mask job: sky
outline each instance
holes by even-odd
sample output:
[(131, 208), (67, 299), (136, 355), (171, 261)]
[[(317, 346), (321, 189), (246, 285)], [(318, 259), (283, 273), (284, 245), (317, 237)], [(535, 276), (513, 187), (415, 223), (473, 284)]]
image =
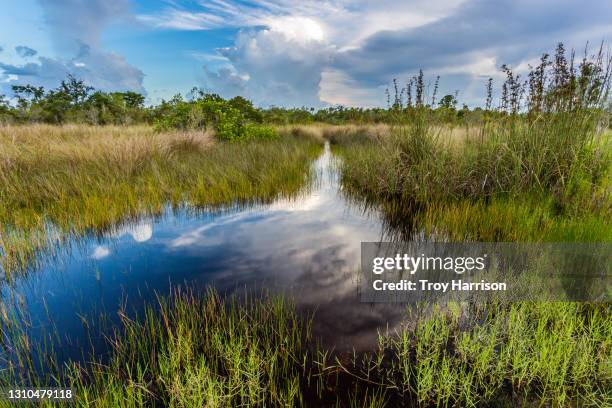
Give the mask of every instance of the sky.
[(504, 79), (499, 67), (505, 63), (522, 73), (545, 52), (552, 52), (559, 41), (582, 53), (586, 44), (596, 47), (603, 41), (607, 46), (612, 38), (612, 1), (608, 0), (307, 0), (147, 0), (3, 0), (0, 6), (0, 93), (11, 97), (11, 85), (26, 84), (55, 88), (69, 73), (104, 91), (136, 91), (145, 94), (150, 104), (197, 87), (228, 97), (242, 95), (254, 101), (258, 106), (317, 107), (336, 105), (371, 107), (386, 105), (385, 90), (396, 77), (401, 86), (423, 68), (430, 93), (436, 76), (440, 76), (440, 95), (459, 92), (459, 101), (471, 106), (482, 105), (485, 95), (485, 83), (490, 76), (499, 85)]

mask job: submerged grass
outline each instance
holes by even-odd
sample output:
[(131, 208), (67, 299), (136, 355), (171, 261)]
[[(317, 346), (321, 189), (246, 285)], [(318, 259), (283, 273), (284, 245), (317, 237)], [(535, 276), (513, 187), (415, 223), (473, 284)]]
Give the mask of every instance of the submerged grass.
[(0, 203), (0, 240), (1, 268), (8, 274), (26, 267), (34, 258), (37, 251), (52, 247), (64, 236), (107, 228), (126, 218), (158, 213), (167, 205), (215, 206), (269, 201), (280, 195), (295, 193), (307, 183), (311, 161), (319, 153), (321, 141), (314, 136), (285, 132), (280, 140), (234, 144), (215, 142), (210, 134), (202, 132), (172, 133), (157, 133), (147, 127), (122, 127), (54, 126), (0, 126)]
[(299, 319), (292, 305), (279, 296), (245, 297), (230, 296), (223, 298), (212, 289), (204, 294), (176, 288), (169, 296), (158, 298), (158, 304), (147, 306), (142, 316), (130, 318), (125, 311), (120, 310), (121, 326), (107, 339), (112, 353), (107, 359), (93, 353), (87, 363), (73, 363), (57, 368), (47, 376), (33, 376), (31, 368), (37, 363), (30, 360), (35, 353), (28, 352), (25, 337), (21, 338), (15, 349), (9, 349), (8, 353), (20, 353), (1, 371), (0, 380), (3, 386), (47, 386), (54, 385), (74, 388), (76, 398), (68, 405), (109, 407), (164, 406), (187, 407), (285, 406), (299, 405), (302, 397), (301, 388), (306, 368), (304, 364), (309, 357), (306, 345), (309, 339), (310, 326), (308, 320)]

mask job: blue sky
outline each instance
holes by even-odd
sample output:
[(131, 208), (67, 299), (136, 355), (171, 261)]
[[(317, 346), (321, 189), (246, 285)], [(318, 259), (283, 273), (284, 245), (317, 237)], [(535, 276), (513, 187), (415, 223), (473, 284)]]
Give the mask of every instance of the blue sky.
[(10, 85), (28, 83), (54, 88), (68, 72), (103, 90), (133, 90), (145, 93), (152, 103), (197, 86), (228, 97), (240, 94), (249, 97), (261, 106), (320, 106), (337, 104), (361, 106), (375, 106), (385, 104), (384, 91), (394, 77), (403, 83), (422, 67), (430, 84), (438, 74), (442, 93), (459, 92), (459, 100), (473, 106), (482, 102), (486, 78), (492, 77), (499, 83), (503, 78), (498, 68), (505, 62), (522, 72), (545, 51), (551, 51), (559, 40), (581, 51), (587, 42), (595, 45), (612, 39), (612, 2), (608, 0), (376, 0), (316, 0), (206, 0), (3, 0), (0, 11), (0, 92), (11, 96)]

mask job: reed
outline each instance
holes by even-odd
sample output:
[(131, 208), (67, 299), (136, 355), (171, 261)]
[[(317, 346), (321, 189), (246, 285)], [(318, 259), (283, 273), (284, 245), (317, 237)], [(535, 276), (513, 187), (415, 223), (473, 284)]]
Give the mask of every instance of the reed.
[(33, 370), (36, 351), (26, 346), (27, 336), (17, 336), (16, 348), (7, 350), (11, 358), (0, 376), (2, 386), (47, 386), (54, 384), (73, 388), (76, 399), (65, 405), (111, 407), (149, 406), (214, 407), (254, 406), (296, 406), (302, 397), (300, 385), (306, 372), (305, 361), (308, 357), (307, 343), (309, 339), (310, 325), (308, 320), (299, 319), (292, 304), (281, 297), (268, 295), (234, 296), (222, 297), (212, 289), (203, 294), (185, 289), (176, 289), (166, 297), (159, 297), (157, 304), (148, 304), (141, 316), (129, 316), (127, 310), (118, 310), (122, 324), (107, 338), (111, 356), (105, 357), (93, 350), (85, 363), (70, 362), (64, 367), (56, 367), (47, 375), (36, 374)]
[(609, 216), (612, 212), (612, 203), (608, 186), (612, 177), (610, 133), (596, 126), (597, 121), (588, 111), (571, 115), (555, 114), (533, 123), (521, 116), (499, 119), (477, 128), (447, 129), (420, 123), (390, 127), (386, 134), (364, 138), (367, 130), (345, 129), (330, 137), (336, 144), (336, 150), (342, 157), (340, 168), (344, 192), (359, 201), (382, 207), (391, 226), (407, 222), (418, 233), (425, 231), (439, 237), (445, 235), (455, 240), (611, 240)]

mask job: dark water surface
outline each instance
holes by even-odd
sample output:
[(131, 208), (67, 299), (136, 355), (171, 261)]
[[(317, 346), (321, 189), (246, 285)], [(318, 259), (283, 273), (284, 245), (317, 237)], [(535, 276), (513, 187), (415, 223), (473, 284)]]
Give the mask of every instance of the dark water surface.
[(367, 349), (374, 346), (378, 330), (394, 329), (400, 322), (405, 309), (396, 305), (360, 303), (358, 288), (360, 242), (381, 240), (383, 232), (382, 221), (376, 212), (365, 212), (344, 198), (340, 192), (332, 154), (328, 146), (314, 164), (318, 181), (297, 198), (277, 200), (271, 204), (217, 212), (167, 210), (162, 216), (125, 225), (101, 237), (86, 237), (70, 242), (59, 257), (42, 261), (41, 267), (2, 290), (3, 301), (16, 304), (30, 316), (32, 334), (39, 337), (54, 332), (63, 343), (59, 358), (78, 358), (90, 348), (91, 324), (105, 315), (111, 323), (117, 320), (117, 312), (122, 304), (128, 310), (138, 311), (146, 301), (155, 301), (155, 293), (166, 294), (173, 286), (188, 284), (202, 290), (209, 284), (224, 294), (242, 288), (264, 287), (291, 293), (299, 311), (314, 312), (313, 333), (321, 337), (324, 344), (337, 350)]

